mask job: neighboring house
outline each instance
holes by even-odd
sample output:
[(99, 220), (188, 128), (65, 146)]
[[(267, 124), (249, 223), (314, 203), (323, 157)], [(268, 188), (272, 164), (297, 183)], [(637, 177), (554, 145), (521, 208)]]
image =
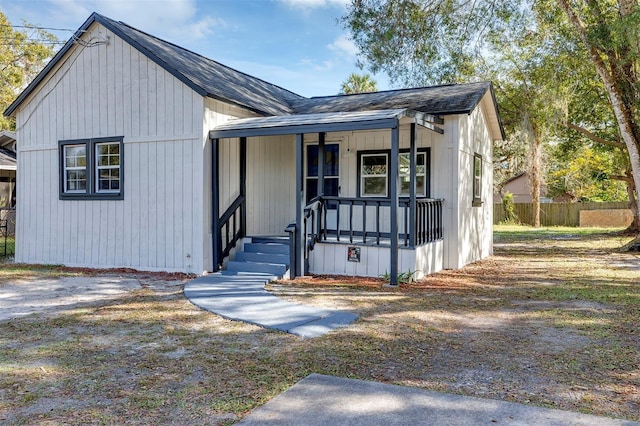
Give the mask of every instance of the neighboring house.
[(3, 130), (0, 133), (0, 208), (14, 208), (16, 200), (16, 172), (17, 168), (16, 151), (15, 147), (16, 143), (16, 136), (14, 132)]
[[(529, 176), (526, 172), (522, 172), (506, 181), (502, 187), (500, 193), (494, 193), (494, 203), (500, 203), (504, 194), (509, 193), (513, 194), (513, 199), (514, 203), (532, 203), (533, 200), (531, 184)], [(551, 200), (546, 198), (547, 192), (546, 184), (541, 184), (540, 192), (541, 202), (551, 202)]]
[(445, 268), (457, 268), (492, 254), (492, 141), (504, 137), (491, 83), (485, 82), (327, 97), (306, 98), (203, 57), (94, 12), (56, 56), (4, 113), (16, 117), (19, 148), (20, 205), (18, 209), (16, 262), (193, 272), (216, 271), (242, 247), (243, 237), (283, 235), (286, 227), (291, 231), (291, 274), (318, 273), (378, 276), (388, 271), (394, 284), (398, 272), (417, 271), (418, 276)]

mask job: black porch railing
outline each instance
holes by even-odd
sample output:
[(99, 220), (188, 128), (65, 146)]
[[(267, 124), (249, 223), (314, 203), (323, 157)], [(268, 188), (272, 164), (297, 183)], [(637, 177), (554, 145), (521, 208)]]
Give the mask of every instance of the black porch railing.
[[(308, 248), (305, 250), (312, 250), (316, 242), (343, 242), (376, 245), (389, 245), (391, 237), (388, 224), (388, 214), (391, 204), (389, 199), (368, 197), (352, 198), (329, 196), (323, 196), (315, 199), (304, 209), (304, 230)], [(400, 244), (406, 247), (413, 247), (443, 239), (442, 214), (442, 199), (432, 199), (422, 198), (416, 200), (415, 222), (411, 224), (410, 199), (401, 198), (399, 202), (399, 207), (402, 211), (397, 216), (401, 218), (400, 231), (398, 237)], [(334, 216), (329, 224), (328, 218), (330, 214)]]
[(246, 207), (246, 196), (240, 195), (220, 217), (218, 221), (218, 236), (215, 247), (214, 256), (214, 265), (218, 267), (223, 263), (224, 258), (228, 256), (237, 243), (244, 235), (244, 225), (243, 221), (244, 215), (244, 211)]

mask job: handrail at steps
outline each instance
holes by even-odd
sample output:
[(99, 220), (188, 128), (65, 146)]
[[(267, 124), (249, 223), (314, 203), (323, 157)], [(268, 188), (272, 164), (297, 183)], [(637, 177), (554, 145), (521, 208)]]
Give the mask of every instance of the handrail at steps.
[[(324, 200), (320, 197), (315, 197), (303, 208), (303, 218), (302, 231), (304, 236), (303, 241), (305, 242), (304, 253), (304, 271), (308, 270), (308, 262), (309, 254), (314, 248), (316, 243), (321, 240), (322, 225), (323, 221), (322, 212), (324, 209)], [(294, 277), (296, 269), (296, 254), (298, 251), (298, 247), (296, 235), (296, 222), (290, 224), (285, 228), (285, 232), (289, 233), (290, 247), (290, 266), (291, 276)], [(310, 220), (311, 226), (308, 225)]]
[(218, 221), (217, 257), (214, 253), (214, 261), (217, 266), (222, 265), (224, 258), (227, 257), (236, 244), (244, 235), (244, 225), (242, 222), (242, 211), (245, 207), (246, 196), (240, 194), (220, 217)]

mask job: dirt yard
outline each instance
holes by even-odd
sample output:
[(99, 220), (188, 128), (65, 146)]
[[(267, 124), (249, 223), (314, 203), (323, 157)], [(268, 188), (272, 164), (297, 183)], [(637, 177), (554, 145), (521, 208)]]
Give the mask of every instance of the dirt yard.
[(627, 239), (591, 230), (498, 228), (494, 257), (457, 271), (446, 271), (394, 290), (381, 287), (381, 280), (311, 278), (269, 285), (273, 292), (289, 300), (356, 311), (361, 317), (354, 325), (322, 337), (308, 340), (224, 319), (197, 309), (182, 297), (181, 290), (185, 277), (138, 274), (127, 271), (111, 274), (55, 268), (38, 269), (4, 266), (0, 271), (0, 296), (31, 293), (49, 281), (58, 294), (67, 294), (70, 285), (85, 289), (88, 282), (125, 283), (124, 290), (110, 288), (101, 298), (71, 300), (62, 307), (40, 309), (32, 315), (0, 320), (0, 424), (231, 424), (311, 372), (385, 382), (635, 420), (640, 420), (640, 335), (637, 324), (640, 313), (640, 256), (615, 252)]

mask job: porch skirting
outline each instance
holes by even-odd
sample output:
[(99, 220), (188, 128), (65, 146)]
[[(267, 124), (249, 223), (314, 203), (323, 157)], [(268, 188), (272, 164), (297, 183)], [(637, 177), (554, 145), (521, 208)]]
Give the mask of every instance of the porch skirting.
[[(326, 243), (319, 243), (315, 245), (314, 250), (309, 253), (309, 272), (315, 274), (356, 276), (379, 277), (390, 272), (390, 247), (354, 244)], [(420, 279), (427, 275), (443, 270), (443, 241), (439, 240), (416, 247), (416, 249), (400, 247), (398, 258), (398, 273), (415, 272), (414, 279)], [(347, 253), (348, 247), (360, 247), (360, 262), (352, 262), (347, 260)]]

